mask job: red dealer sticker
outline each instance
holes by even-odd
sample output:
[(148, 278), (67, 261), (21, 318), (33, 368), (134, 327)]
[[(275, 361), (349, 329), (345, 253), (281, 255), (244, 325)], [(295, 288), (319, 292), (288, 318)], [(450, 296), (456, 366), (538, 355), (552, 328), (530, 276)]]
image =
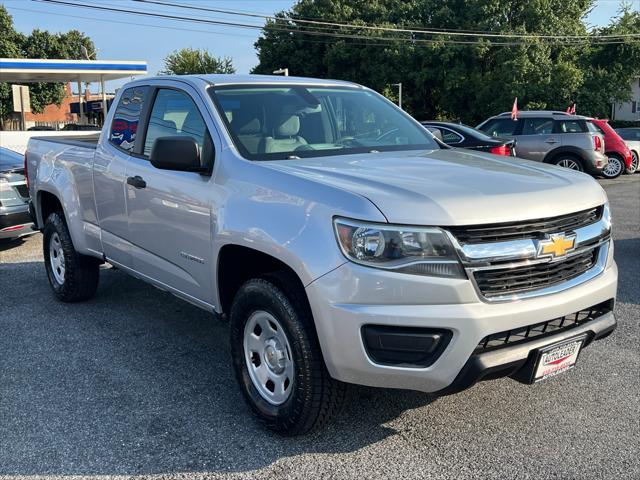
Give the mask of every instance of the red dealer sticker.
[(582, 336), (557, 344), (552, 345), (541, 350), (539, 355), (538, 362), (534, 377), (534, 382), (538, 382), (565, 372), (571, 369), (575, 366), (581, 348), (586, 337)]

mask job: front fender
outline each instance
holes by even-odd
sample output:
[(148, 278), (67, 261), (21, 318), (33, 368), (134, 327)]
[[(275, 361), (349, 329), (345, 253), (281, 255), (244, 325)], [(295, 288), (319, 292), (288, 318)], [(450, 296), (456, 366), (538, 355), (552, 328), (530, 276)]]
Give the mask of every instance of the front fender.
[(246, 162), (235, 162), (233, 175), (226, 176), (223, 171), (218, 173), (217, 181), (224, 193), (220, 200), (224, 207), (219, 209), (214, 230), (214, 258), (218, 258), (219, 250), (225, 245), (232, 244), (247, 247), (267, 254), (281, 261), (294, 270), (304, 286), (341, 265), (346, 261), (339, 248), (333, 227), (333, 217), (338, 216), (381, 222), (387, 222), (381, 212), (367, 199), (361, 196), (307, 179), (294, 176), (263, 166)]

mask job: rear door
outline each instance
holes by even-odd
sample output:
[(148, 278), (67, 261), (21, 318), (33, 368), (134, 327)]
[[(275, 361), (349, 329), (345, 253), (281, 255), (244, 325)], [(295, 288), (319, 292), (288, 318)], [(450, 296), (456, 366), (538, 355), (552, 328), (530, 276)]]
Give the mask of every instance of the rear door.
[(214, 148), (211, 133), (213, 126), (206, 124), (206, 107), (195, 90), (181, 82), (164, 81), (162, 86), (153, 87), (145, 122), (140, 153), (131, 159), (127, 168), (126, 198), (129, 224), (129, 237), (133, 247), (133, 263), (136, 271), (160, 284), (170, 287), (188, 299), (211, 303), (213, 295), (212, 230), (211, 198), (214, 193), (212, 177), (201, 173), (160, 170), (151, 165), (149, 158), (155, 138), (172, 136), (192, 136), (199, 145), (202, 156), (211, 166), (214, 158)]
[(526, 117), (521, 119), (522, 127), (517, 138), (516, 150), (518, 157), (536, 161), (543, 161), (546, 155), (552, 150), (561, 145), (560, 135), (554, 134), (554, 124), (552, 118), (538, 117)]
[(127, 241), (129, 234), (125, 197), (125, 184), (127, 164), (133, 154), (138, 138), (137, 134), (141, 113), (147, 101), (150, 86), (142, 85), (126, 89), (120, 97), (110, 126), (105, 126), (105, 137), (99, 142), (94, 156), (93, 177), (95, 201), (103, 253), (110, 260), (125, 266), (131, 266), (131, 248)]

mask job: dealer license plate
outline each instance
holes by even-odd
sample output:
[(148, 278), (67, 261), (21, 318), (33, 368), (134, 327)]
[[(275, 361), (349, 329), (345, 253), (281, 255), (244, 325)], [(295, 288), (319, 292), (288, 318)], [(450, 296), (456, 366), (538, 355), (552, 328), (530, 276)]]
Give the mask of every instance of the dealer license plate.
[(575, 365), (577, 361), (579, 353), (586, 337), (580, 336), (557, 344), (551, 345), (540, 350), (538, 357), (538, 361), (534, 376), (534, 382), (538, 382), (558, 375), (572, 369)]

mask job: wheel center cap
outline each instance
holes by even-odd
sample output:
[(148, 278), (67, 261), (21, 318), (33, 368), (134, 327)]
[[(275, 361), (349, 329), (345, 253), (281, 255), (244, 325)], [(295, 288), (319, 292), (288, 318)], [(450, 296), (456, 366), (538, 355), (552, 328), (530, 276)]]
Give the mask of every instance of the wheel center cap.
[(279, 341), (275, 338), (271, 338), (265, 342), (264, 359), (270, 370), (271, 370), (275, 373), (281, 373), (285, 367), (285, 353)]

